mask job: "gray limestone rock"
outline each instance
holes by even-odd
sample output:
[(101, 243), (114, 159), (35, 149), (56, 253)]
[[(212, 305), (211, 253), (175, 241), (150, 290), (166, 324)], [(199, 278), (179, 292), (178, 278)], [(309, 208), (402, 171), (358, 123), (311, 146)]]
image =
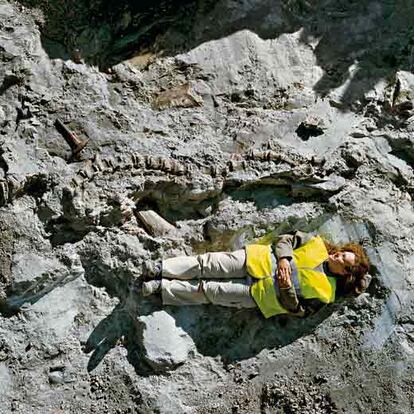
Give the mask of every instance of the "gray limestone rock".
[[(287, 412), (303, 413), (412, 412), (414, 277), (414, 141), (411, 4), (403, 0), (391, 8), (388, 1), (338, 2), (231, 0), (188, 2), (118, 2), (110, 7), (103, 1), (60, 2), (53, 0), (0, 0), (0, 406), (3, 413), (202, 413)], [(363, 242), (372, 263), (372, 280), (367, 293), (356, 298), (343, 298), (306, 318), (264, 318), (255, 310), (238, 310), (211, 306), (164, 308), (157, 298), (141, 298), (137, 293), (144, 261), (213, 251), (239, 249), (249, 242), (273, 242), (278, 235), (295, 229), (318, 232), (336, 243)], [(57, 117), (89, 145), (75, 158), (54, 126)], [(140, 211), (152, 212), (162, 230), (150, 232), (138, 217)]]
[(195, 349), (194, 343), (189, 335), (177, 325), (174, 317), (164, 311), (159, 311), (147, 316), (142, 316), (138, 318), (139, 323), (143, 324), (142, 333), (142, 341), (145, 351), (145, 360), (157, 371), (165, 372), (175, 368), (179, 365), (187, 361), (190, 355)]
[(408, 117), (412, 116), (414, 113), (414, 74), (410, 72), (401, 71), (396, 74), (396, 84), (393, 99), (393, 109), (397, 112)]

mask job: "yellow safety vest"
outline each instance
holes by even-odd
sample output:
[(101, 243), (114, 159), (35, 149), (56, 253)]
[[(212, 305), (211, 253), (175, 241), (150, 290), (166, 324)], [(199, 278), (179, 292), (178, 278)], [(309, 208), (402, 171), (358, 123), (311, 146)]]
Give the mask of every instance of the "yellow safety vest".
[[(293, 264), (297, 270), (297, 278), (301, 297), (305, 299), (317, 299), (325, 303), (332, 303), (335, 299), (336, 282), (335, 278), (326, 276), (325, 273), (315, 270), (314, 269), (323, 263), (328, 257), (328, 253), (324, 243), (320, 236), (315, 236), (306, 243), (293, 251)], [(273, 278), (276, 272), (275, 266), (272, 262), (271, 245), (263, 245), (253, 244), (246, 246), (246, 264), (248, 273), (257, 280), (251, 285), (251, 294), (263, 314), (267, 318), (278, 314), (289, 313), (281, 304), (277, 296)]]

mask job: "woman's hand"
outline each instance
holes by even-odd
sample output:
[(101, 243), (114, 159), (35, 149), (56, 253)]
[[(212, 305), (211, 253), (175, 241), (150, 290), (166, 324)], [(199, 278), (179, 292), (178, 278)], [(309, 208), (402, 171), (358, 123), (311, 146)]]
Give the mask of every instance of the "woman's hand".
[(278, 262), (278, 277), (279, 287), (282, 288), (289, 288), (292, 286), (291, 277), (291, 268), (289, 260), (285, 258), (281, 258)]

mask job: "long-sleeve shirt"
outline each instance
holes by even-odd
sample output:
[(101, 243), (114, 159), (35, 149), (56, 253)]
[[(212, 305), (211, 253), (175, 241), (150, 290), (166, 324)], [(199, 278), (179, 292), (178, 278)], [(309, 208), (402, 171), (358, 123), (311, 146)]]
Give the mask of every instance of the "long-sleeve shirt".
[[(283, 258), (290, 260), (292, 260), (293, 254), (293, 250), (310, 240), (313, 235), (299, 231), (296, 231), (290, 234), (284, 234), (278, 237), (273, 246), (273, 251), (277, 261)], [(279, 288), (280, 295), (279, 299), (283, 307), (293, 314), (304, 315), (304, 310), (301, 305), (295, 289), (293, 285), (289, 288)]]

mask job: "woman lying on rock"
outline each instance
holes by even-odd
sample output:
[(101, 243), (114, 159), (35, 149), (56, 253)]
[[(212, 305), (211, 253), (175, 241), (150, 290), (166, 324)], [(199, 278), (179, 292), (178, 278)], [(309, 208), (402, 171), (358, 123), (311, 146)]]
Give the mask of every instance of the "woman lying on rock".
[(160, 263), (149, 262), (145, 263), (145, 280), (139, 288), (143, 296), (160, 293), (164, 305), (187, 305), (210, 304), (242, 308), (258, 308), (266, 318), (276, 315), (286, 313), (303, 316), (325, 304), (334, 302), (338, 296), (363, 293), (369, 284), (369, 261), (363, 248), (359, 244), (349, 243), (342, 246), (333, 245), (320, 237), (298, 232), (280, 236), (273, 246), (256, 244), (248, 245), (243, 249), (231, 252), (217, 252), (198, 255), (177, 257), (164, 260)]

